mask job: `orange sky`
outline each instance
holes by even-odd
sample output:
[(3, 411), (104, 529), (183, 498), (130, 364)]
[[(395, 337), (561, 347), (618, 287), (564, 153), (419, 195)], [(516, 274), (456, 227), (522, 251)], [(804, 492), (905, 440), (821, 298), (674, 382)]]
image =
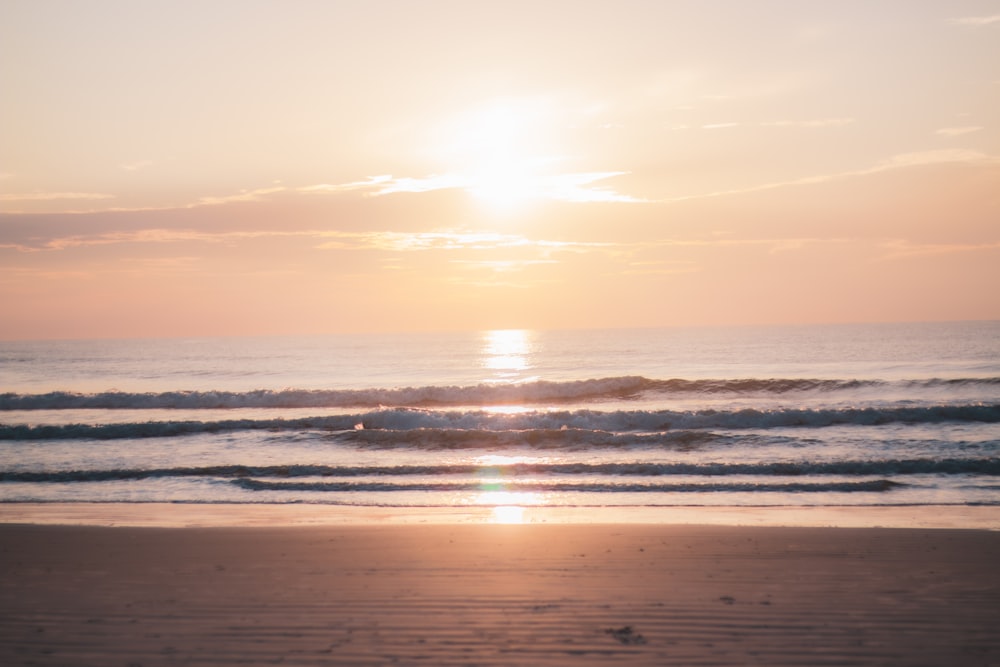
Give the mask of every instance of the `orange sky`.
[(103, 1), (6, 0), (0, 8), (0, 339), (462, 329), (607, 327), (1000, 318), (1000, 3), (995, 1), (695, 2), (400, 2)]

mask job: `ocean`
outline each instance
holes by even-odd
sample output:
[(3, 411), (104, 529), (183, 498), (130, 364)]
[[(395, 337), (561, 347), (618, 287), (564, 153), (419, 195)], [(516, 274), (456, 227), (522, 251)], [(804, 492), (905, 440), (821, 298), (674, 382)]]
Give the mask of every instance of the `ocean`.
[(975, 505), (1000, 505), (1000, 321), (946, 323), (561, 331), (504, 330), (466, 333), (289, 337), (0, 342), (0, 502), (233, 503), (400, 507), (617, 507)]

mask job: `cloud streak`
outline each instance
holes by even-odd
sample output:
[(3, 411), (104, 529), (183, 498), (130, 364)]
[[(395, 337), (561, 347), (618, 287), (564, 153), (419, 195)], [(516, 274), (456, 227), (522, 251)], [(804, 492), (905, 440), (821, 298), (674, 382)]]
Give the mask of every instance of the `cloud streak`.
[(133, 172), (141, 170), (152, 165), (154, 163), (149, 160), (140, 160), (132, 162), (120, 164), (119, 166), (123, 171)]
[(102, 233), (90, 235), (76, 235), (64, 236), (34, 243), (12, 243), (0, 244), (0, 248), (11, 249), (26, 253), (65, 250), (71, 248), (131, 244), (156, 244), (189, 242), (206, 243), (221, 243), (241, 239), (269, 237), (314, 236), (322, 233), (313, 231), (263, 231), (209, 232), (187, 229), (150, 228), (131, 231)]
[(703, 124), (698, 126), (684, 125), (673, 126), (675, 130), (687, 130), (692, 129), (713, 130), (740, 127), (782, 127), (815, 128), (842, 127), (857, 122), (854, 117), (831, 117), (829, 118), (821, 118), (801, 120), (787, 120), (765, 121), (757, 123), (746, 123), (733, 121)]
[(949, 22), (956, 25), (978, 27), (989, 25), (996, 23), (1000, 23), (1000, 14), (995, 15), (976, 17), (951, 18)]
[(443, 230), (423, 232), (404, 232), (388, 231), (354, 232), (316, 229), (304, 230), (272, 230), (209, 232), (191, 229), (150, 228), (138, 230), (84, 235), (63, 236), (34, 244), (24, 243), (12, 243), (0, 244), (0, 248), (29, 252), (60, 251), (79, 247), (136, 244), (204, 243), (213, 244), (264, 238), (303, 238), (315, 241), (314, 250), (373, 250), (399, 252), (511, 249), (516, 248), (530, 248), (548, 251), (564, 251), (579, 252), (607, 247), (611, 244), (602, 243), (533, 239), (523, 235), (459, 230)]
[(838, 117), (834, 118), (824, 118), (794, 121), (790, 120), (770, 121), (759, 123), (763, 127), (790, 127), (813, 128), (836, 127), (846, 126), (855, 122), (855, 119), (851, 117)]
[(1000, 242), (980, 244), (948, 244), (944, 243), (932, 244), (921, 244), (899, 239), (885, 242), (884, 246), (889, 252), (880, 259), (886, 260), (945, 255), (960, 253), (1000, 250)]
[(1000, 165), (1000, 157), (992, 156), (978, 151), (957, 149), (943, 149), (915, 152), (895, 155), (869, 168), (828, 174), (824, 174), (728, 190), (666, 198), (657, 201), (668, 203), (710, 198), (740, 195), (794, 186), (818, 184), (853, 177), (875, 174), (898, 169), (943, 164), (991, 164)]
[[(321, 184), (297, 188), (302, 193), (330, 193), (354, 191), (363, 191), (366, 195), (375, 197), (403, 193), (420, 193), (451, 189), (465, 190), (473, 194), (503, 189), (503, 182), (494, 183), (487, 177), (456, 173), (444, 173), (418, 177), (398, 177), (388, 174), (372, 176), (362, 180), (338, 184)], [(516, 195), (522, 198), (581, 203), (591, 202), (641, 203), (648, 200), (621, 193), (609, 187), (594, 187), (596, 183), (629, 173), (622, 171), (604, 171), (557, 174), (542, 174), (518, 179)]]
[(936, 130), (935, 133), (942, 136), (952, 137), (959, 136), (979, 131), (985, 129), (981, 126), (964, 126), (960, 127), (947, 127)]
[(439, 231), (406, 233), (389, 231), (369, 232), (352, 232), (328, 231), (316, 232), (318, 237), (329, 239), (316, 247), (322, 249), (368, 249), (407, 252), (435, 250), (491, 250), (509, 248), (535, 248), (549, 250), (579, 251), (606, 247), (610, 244), (600, 243), (574, 242), (532, 239), (522, 235), (491, 232), (477, 232), (447, 230)]
[(32, 192), (30, 193), (0, 193), (0, 201), (6, 202), (33, 201), (76, 200), (99, 200), (115, 198), (115, 195), (103, 193), (63, 192)]
[(268, 195), (282, 192), (287, 189), (281, 185), (276, 187), (247, 190), (245, 189), (238, 193), (232, 195), (216, 196), (208, 196), (202, 197), (194, 204), (187, 206), (190, 208), (201, 206), (210, 206), (238, 202), (248, 202), (259, 201)]

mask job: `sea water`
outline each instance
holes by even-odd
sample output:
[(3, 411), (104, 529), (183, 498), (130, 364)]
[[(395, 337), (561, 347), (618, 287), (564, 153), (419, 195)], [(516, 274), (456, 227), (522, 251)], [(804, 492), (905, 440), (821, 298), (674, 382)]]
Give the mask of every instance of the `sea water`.
[(0, 342), (0, 502), (308, 503), (395, 507), (534, 505), (589, 507), (671, 506), (1000, 505), (1000, 322), (569, 331), (508, 330), (462, 333), (291, 337)]

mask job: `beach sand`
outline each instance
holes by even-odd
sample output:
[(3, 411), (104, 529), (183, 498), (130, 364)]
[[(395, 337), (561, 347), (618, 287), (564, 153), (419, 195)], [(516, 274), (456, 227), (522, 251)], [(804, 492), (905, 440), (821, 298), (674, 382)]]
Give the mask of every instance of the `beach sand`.
[(122, 527), (6, 523), (0, 526), (0, 664), (11, 665), (409, 665), (1000, 665), (1000, 532), (983, 530), (578, 523), (529, 524), (363, 523), (292, 526)]

